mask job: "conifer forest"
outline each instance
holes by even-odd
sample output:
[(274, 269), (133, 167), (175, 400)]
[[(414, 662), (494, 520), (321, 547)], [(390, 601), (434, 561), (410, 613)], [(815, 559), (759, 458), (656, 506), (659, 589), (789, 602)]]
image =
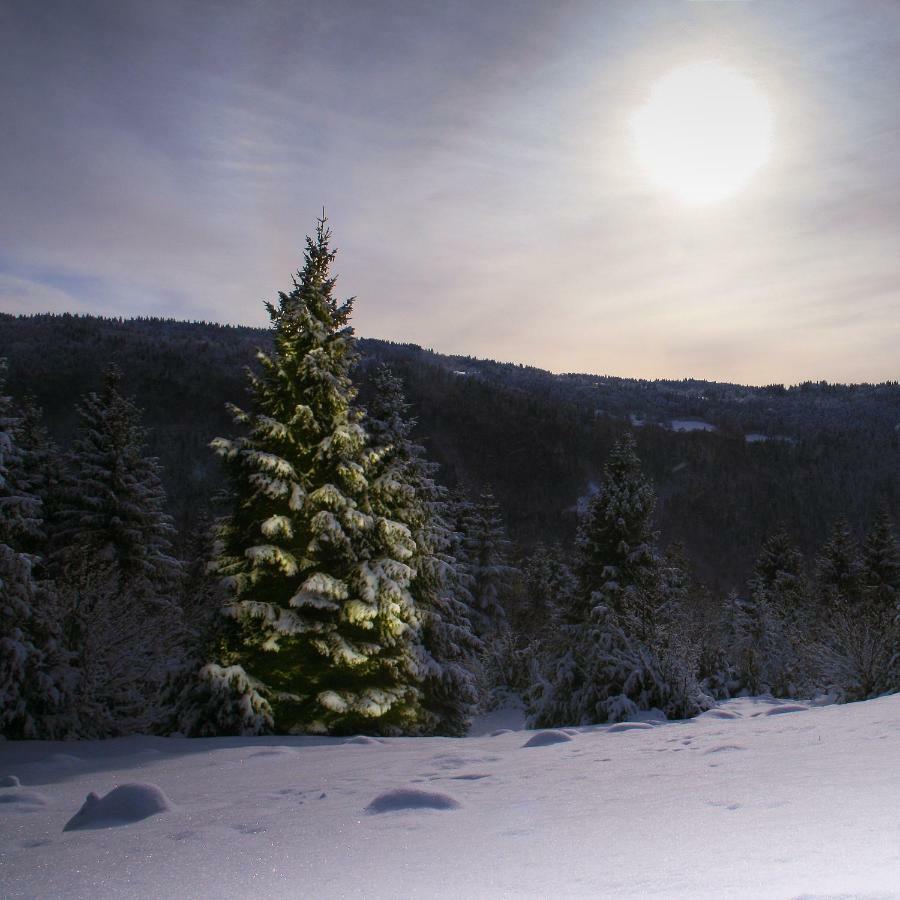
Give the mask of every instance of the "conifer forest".
[(341, 298), (330, 228), (319, 221), (290, 284), (268, 305), (268, 331), (163, 320), (40, 315), (0, 317), (0, 585), (0, 722), (6, 739), (98, 738), (129, 734), (463, 736), (473, 717), (516, 698), (534, 729), (622, 722), (651, 710), (687, 720), (730, 698), (763, 695), (804, 700), (859, 701), (900, 690), (900, 387), (897, 383), (750, 388), (714, 382), (666, 382), (550, 373), (355, 337), (352, 301)]

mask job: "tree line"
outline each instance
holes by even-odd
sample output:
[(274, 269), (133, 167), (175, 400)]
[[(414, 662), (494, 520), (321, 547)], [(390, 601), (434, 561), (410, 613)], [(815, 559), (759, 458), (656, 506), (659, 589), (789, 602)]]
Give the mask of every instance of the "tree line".
[(289, 290), (268, 306), (272, 340), (250, 376), (247, 407), (230, 406), (234, 434), (212, 442), (228, 476), (215, 523), (198, 516), (178, 541), (157, 463), (145, 450), (148, 435), (114, 365), (107, 370), (102, 391), (86, 393), (77, 407), (79, 434), (65, 453), (52, 440), (33, 401), (0, 395), (0, 580), (3, 596), (0, 650), (0, 721), (6, 737), (62, 738), (153, 731), (193, 735), (283, 733), (464, 734), (474, 712), (512, 690), (523, 698), (534, 726), (616, 721), (653, 708), (673, 717), (691, 716), (739, 692), (853, 700), (897, 690), (900, 553), (888, 510), (878, 513), (861, 548), (846, 523), (839, 522), (811, 568), (783, 530), (766, 538), (747, 590), (720, 602), (692, 576), (683, 550), (671, 542), (663, 552), (654, 524), (657, 499), (629, 433), (614, 442), (596, 488), (578, 502), (576, 538), (520, 550), (508, 537), (499, 505), (488, 490), (448, 491), (415, 435), (402, 381), (384, 365), (361, 365), (350, 322), (353, 302), (336, 300), (328, 229), (322, 221)]

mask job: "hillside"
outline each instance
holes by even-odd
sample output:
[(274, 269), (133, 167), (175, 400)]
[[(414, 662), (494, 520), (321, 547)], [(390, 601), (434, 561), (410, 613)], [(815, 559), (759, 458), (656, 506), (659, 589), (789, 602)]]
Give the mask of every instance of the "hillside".
[[(660, 494), (657, 520), (663, 542), (682, 541), (700, 576), (718, 590), (743, 583), (763, 536), (783, 522), (807, 553), (813, 552), (839, 515), (862, 531), (880, 501), (900, 515), (900, 384), (836, 385), (821, 383), (757, 388), (696, 380), (652, 381), (585, 374), (557, 375), (534, 368), (437, 353), (416, 346), (362, 339), (361, 388), (366, 402), (366, 375), (377, 362), (389, 363), (404, 380), (421, 440), (438, 463), (447, 485), (473, 489), (489, 483), (499, 498), (512, 536), (526, 549), (539, 541), (570, 541), (575, 528), (574, 504), (596, 481), (611, 443), (627, 428), (637, 433), (639, 450)], [(0, 316), (0, 355), (10, 358), (9, 390), (15, 395), (32, 394), (45, 409), (48, 423), (59, 442), (68, 443), (76, 422), (73, 405), (81, 394), (98, 386), (103, 367), (113, 359), (124, 369), (126, 386), (146, 412), (151, 449), (163, 462), (170, 503), (182, 532), (189, 532), (223, 484), (219, 466), (206, 446), (212, 437), (233, 431), (223, 404), (245, 400), (244, 366), (253, 364), (255, 350), (269, 341), (266, 330), (154, 319), (118, 320), (90, 316)]]

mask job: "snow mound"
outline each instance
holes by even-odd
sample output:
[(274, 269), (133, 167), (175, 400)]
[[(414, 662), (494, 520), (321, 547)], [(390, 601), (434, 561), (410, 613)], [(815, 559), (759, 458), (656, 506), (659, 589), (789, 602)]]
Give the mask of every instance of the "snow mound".
[(654, 726), (646, 722), (622, 722), (611, 726), (608, 730), (609, 733), (617, 733), (635, 730), (652, 730)]
[(13, 775), (0, 776), (0, 787), (4, 788), (9, 787), (18, 787), (21, 785), (19, 778)]
[(446, 810), (459, 808), (460, 804), (450, 796), (445, 794), (414, 789), (395, 789), (379, 795), (365, 808), (369, 814), (380, 814), (390, 812), (417, 809), (425, 809)]
[(495, 737), (506, 734), (513, 733), (513, 730), (508, 728), (501, 728), (491, 732), (490, 737)]
[(802, 711), (808, 711), (809, 707), (801, 704), (784, 704), (770, 709), (766, 711), (765, 715), (769, 716)]
[(30, 811), (47, 805), (49, 799), (39, 792), (22, 789), (10, 784), (7, 790), (0, 792), (0, 805), (20, 811)]
[(563, 731), (559, 730), (550, 730), (538, 732), (523, 745), (523, 748), (545, 746), (572, 741), (572, 737)]
[(735, 719), (742, 718), (740, 714), (731, 710), (717, 708), (713, 708), (702, 713), (695, 718), (697, 718)]
[(346, 739), (342, 744), (349, 745), (380, 745), (382, 742), (372, 737), (360, 735)]
[(129, 783), (115, 788), (102, 798), (91, 791), (81, 809), (65, 824), (64, 831), (113, 827), (132, 823), (172, 809), (172, 803), (158, 786), (146, 783)]

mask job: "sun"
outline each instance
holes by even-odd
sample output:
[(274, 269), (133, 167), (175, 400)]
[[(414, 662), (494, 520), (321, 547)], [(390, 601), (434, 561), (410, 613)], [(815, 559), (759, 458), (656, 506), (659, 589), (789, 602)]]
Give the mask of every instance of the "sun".
[(710, 204), (726, 199), (741, 190), (770, 157), (773, 137), (773, 117), (767, 98), (752, 79), (719, 62), (701, 62), (675, 69), (655, 83), (643, 105), (633, 114), (632, 125), (638, 159), (655, 183), (692, 205)]

